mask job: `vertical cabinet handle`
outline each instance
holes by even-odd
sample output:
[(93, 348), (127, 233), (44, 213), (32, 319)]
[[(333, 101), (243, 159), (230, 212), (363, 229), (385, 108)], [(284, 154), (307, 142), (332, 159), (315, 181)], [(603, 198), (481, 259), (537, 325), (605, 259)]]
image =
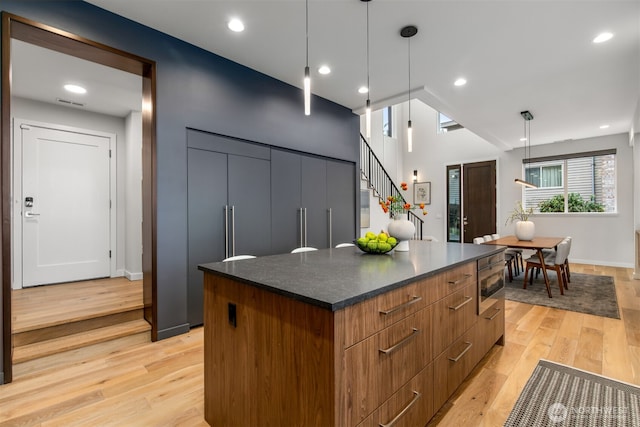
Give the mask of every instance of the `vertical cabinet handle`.
[(304, 245), (302, 246), (308, 246), (307, 235), (307, 208), (303, 208), (304, 216)]
[(332, 209), (330, 208), (328, 208), (328, 232), (329, 244), (329, 248), (333, 247), (332, 240)]
[(299, 226), (300, 230), (299, 239), (300, 237), (299, 243), (299, 247), (300, 247), (304, 246), (303, 227), (303, 220), (304, 222), (303, 213), (303, 208), (299, 208)]
[(231, 256), (235, 256), (236, 255), (235, 246), (235, 221), (234, 206), (232, 205), (230, 210), (231, 214)]
[(229, 258), (229, 224), (228, 209), (229, 211), (228, 205), (224, 205), (224, 242), (225, 254), (225, 258)]
[(421, 393), (417, 392), (418, 391), (413, 391), (414, 396), (410, 403), (396, 415), (392, 420), (385, 424), (379, 424), (380, 427), (393, 427), (397, 422), (417, 401), (421, 397)]

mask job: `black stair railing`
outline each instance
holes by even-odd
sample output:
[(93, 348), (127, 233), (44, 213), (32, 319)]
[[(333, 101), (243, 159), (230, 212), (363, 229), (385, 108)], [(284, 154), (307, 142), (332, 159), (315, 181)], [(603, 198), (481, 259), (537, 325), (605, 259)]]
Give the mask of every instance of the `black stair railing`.
[[(380, 201), (386, 201), (389, 196), (394, 197), (398, 200), (402, 200), (402, 203), (406, 203), (406, 200), (385, 169), (382, 164), (373, 151), (362, 134), (360, 134), (360, 166), (361, 174)], [(407, 219), (414, 224), (416, 231), (414, 235), (414, 239), (422, 240), (423, 234), (423, 227), (424, 221), (410, 210), (407, 213)]]

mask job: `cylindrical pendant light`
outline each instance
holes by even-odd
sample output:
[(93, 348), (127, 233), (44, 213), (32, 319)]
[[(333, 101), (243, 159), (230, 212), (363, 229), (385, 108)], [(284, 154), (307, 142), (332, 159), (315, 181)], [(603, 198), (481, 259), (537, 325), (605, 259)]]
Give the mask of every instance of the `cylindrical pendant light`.
[(310, 109), (311, 87), (310, 73), (309, 66), (309, 47), (308, 38), (309, 40), (308, 31), (308, 0), (306, 0), (305, 3), (306, 27), (306, 65), (304, 71), (304, 105), (305, 115), (310, 115)]
[[(525, 140), (524, 149), (524, 158), (523, 163), (525, 164), (524, 168), (525, 172), (525, 179), (527, 166), (530, 162), (530, 121), (533, 120), (533, 115), (527, 110), (520, 113), (524, 120), (524, 135), (523, 139)], [(519, 178), (515, 178), (515, 183), (519, 184), (525, 187), (532, 188), (538, 188), (535, 184)], [(529, 152), (527, 154), (527, 146)]]
[(400, 32), (402, 37), (407, 38), (408, 42), (408, 80), (409, 84), (408, 97), (408, 113), (409, 115), (407, 131), (407, 144), (408, 152), (412, 152), (413, 140), (413, 134), (411, 116), (411, 55), (410, 38), (416, 35), (418, 31), (417, 26), (410, 25), (402, 28)]

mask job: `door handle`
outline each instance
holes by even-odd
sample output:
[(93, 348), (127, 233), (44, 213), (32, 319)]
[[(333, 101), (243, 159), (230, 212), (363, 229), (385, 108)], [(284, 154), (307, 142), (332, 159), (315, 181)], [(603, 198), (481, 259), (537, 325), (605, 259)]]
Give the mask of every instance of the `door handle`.
[(332, 242), (332, 209), (330, 208), (328, 208), (328, 227), (329, 231), (328, 235), (329, 241), (329, 246), (330, 248), (333, 247)]
[(225, 258), (229, 258), (229, 220), (228, 209), (229, 211), (228, 205), (225, 205), (224, 210), (224, 238), (225, 254)]
[(34, 213), (30, 211), (28, 211), (24, 214), (26, 218), (30, 218), (38, 216), (40, 216), (40, 214), (38, 213)]
[(307, 235), (307, 208), (304, 208), (304, 245), (302, 246), (308, 246)]
[(235, 214), (234, 210), (235, 206), (232, 205), (230, 209), (231, 217), (231, 256), (236, 256), (235, 243)]

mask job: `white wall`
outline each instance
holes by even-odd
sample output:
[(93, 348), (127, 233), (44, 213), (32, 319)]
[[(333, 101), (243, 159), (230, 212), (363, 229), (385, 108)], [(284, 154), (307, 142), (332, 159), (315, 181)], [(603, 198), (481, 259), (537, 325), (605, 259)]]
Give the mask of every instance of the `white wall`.
[[(398, 141), (397, 148), (402, 151), (397, 155), (404, 159), (397, 164), (403, 164), (403, 168), (398, 171), (398, 183), (403, 180), (411, 183), (413, 170), (418, 170), (418, 182), (431, 181), (432, 203), (427, 208), (429, 214), (425, 217), (424, 234), (435, 236), (438, 240), (446, 241), (446, 165), (492, 160), (497, 160), (497, 230), (501, 235), (514, 234), (513, 225), (505, 225), (505, 221), (515, 202), (521, 199), (522, 188), (512, 181), (521, 175), (523, 148), (505, 152), (465, 129), (440, 134), (436, 132), (437, 112), (422, 102), (414, 100), (411, 105), (414, 134), (413, 153), (406, 153), (406, 140)], [(536, 235), (573, 236), (571, 260), (575, 262), (634, 268), (634, 232), (635, 228), (634, 215), (633, 154), (627, 133), (531, 147), (531, 157), (571, 153), (613, 148), (617, 148), (617, 189), (618, 213), (605, 215), (599, 214), (535, 215), (531, 218), (536, 224)], [(400, 123), (406, 123), (407, 102), (400, 106)], [(412, 200), (411, 185), (407, 197)]]
[[(39, 102), (22, 98), (12, 98), (12, 116), (36, 121), (71, 126), (112, 133), (116, 134), (117, 141), (116, 174), (116, 189), (117, 193), (116, 208), (116, 234), (117, 244), (115, 249), (116, 261), (116, 275), (124, 275), (125, 269), (126, 238), (125, 211), (127, 154), (127, 132), (125, 128), (125, 120), (122, 118), (83, 111), (79, 109)], [(138, 199), (139, 210), (141, 210), (141, 195)], [(141, 160), (138, 166), (141, 170)], [(138, 271), (142, 271), (140, 266)]]
[(125, 214), (125, 250), (124, 275), (131, 280), (142, 280), (142, 275), (142, 159), (142, 117), (140, 112), (131, 112), (125, 119), (126, 138), (125, 143), (125, 163), (125, 204), (124, 208)]

